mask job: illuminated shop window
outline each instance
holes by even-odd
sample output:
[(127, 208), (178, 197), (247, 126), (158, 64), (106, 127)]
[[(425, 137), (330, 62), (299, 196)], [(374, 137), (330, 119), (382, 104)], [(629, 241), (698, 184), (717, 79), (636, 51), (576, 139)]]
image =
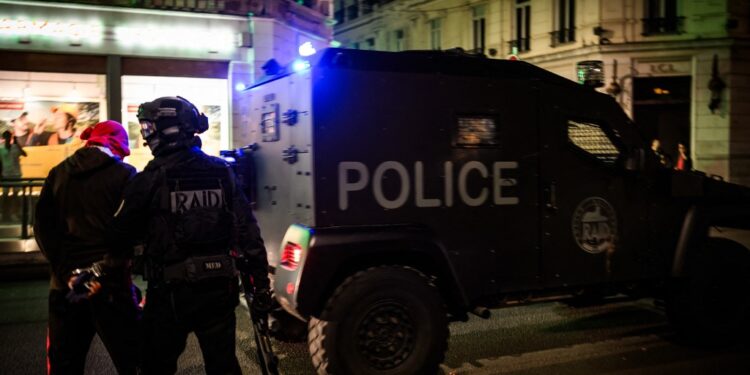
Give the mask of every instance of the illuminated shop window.
[(598, 124), (593, 123), (568, 120), (568, 140), (574, 145), (606, 164), (613, 165), (619, 156), (620, 152), (603, 130)]
[(20, 159), (22, 178), (45, 178), (49, 170), (77, 150), (84, 142), (80, 140), (80, 134), (88, 127), (97, 123), (106, 116), (105, 75), (87, 74), (50, 73), (14, 71), (0, 71), (0, 132), (10, 131), (28, 155)]
[(192, 103), (209, 118), (209, 127), (207, 131), (199, 135), (202, 143), (202, 150), (208, 154), (218, 156), (220, 150), (228, 148), (230, 136), (227, 81), (226, 79), (152, 76), (129, 76), (122, 76), (122, 114), (123, 124), (128, 130), (131, 154), (126, 160), (140, 170), (152, 159), (150, 149), (145, 145), (140, 133), (140, 127), (136, 116), (139, 104), (150, 101), (163, 96), (182, 96)]
[(498, 145), (497, 126), (495, 119), (491, 117), (474, 116), (458, 117), (457, 126), (455, 130), (453, 142), (455, 147), (464, 147), (468, 148), (477, 147), (490, 147)]

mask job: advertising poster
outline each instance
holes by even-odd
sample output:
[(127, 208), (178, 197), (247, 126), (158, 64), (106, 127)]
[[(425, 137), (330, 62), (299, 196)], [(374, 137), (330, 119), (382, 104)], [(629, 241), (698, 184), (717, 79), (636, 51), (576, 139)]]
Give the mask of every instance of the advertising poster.
[(203, 146), (202, 147), (203, 151), (210, 155), (218, 156), (221, 148), (220, 140), (221, 128), (221, 116), (222, 118), (221, 106), (217, 105), (206, 105), (198, 107), (208, 118), (209, 127), (207, 131), (200, 135)]
[(86, 128), (97, 123), (100, 117), (100, 102), (67, 102), (42, 100), (44, 101), (0, 101), (0, 131), (10, 131), (17, 141), (26, 150), (27, 156), (20, 159), (23, 178), (43, 178), (47, 176), (49, 170), (83, 145), (79, 137), (82, 131)]

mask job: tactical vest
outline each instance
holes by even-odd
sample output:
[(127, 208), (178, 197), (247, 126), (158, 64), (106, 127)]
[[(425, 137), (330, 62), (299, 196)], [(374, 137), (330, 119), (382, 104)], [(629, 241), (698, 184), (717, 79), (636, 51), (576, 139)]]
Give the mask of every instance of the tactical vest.
[(229, 255), (234, 236), (234, 216), (231, 205), (232, 197), (231, 181), (228, 167), (216, 167), (196, 170), (186, 167), (192, 163), (186, 163), (174, 168), (161, 168), (160, 175), (161, 186), (158, 190), (159, 211), (158, 220), (162, 221), (161, 230), (152, 232), (156, 237), (155, 249), (149, 249), (149, 257), (152, 262), (161, 266), (161, 275), (153, 275), (167, 282), (194, 282), (217, 277), (235, 277), (236, 273), (233, 258)]

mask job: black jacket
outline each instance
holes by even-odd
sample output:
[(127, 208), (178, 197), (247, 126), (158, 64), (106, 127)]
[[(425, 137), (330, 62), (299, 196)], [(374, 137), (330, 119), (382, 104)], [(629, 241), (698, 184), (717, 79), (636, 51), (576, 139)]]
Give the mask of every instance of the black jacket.
[[(113, 244), (119, 245), (123, 253), (133, 246), (144, 244), (144, 255), (148, 262), (157, 262), (159, 266), (168, 266), (194, 254), (176, 254), (171, 247), (175, 234), (170, 227), (164, 210), (165, 200), (169, 200), (169, 192), (163, 191), (167, 185), (164, 181), (170, 174), (180, 172), (198, 175), (210, 173), (220, 174), (228, 179), (225, 188), (227, 192), (234, 225), (226, 225), (226, 237), (232, 237), (238, 253), (247, 261), (243, 270), (253, 276), (255, 288), (269, 288), (268, 265), (264, 244), (256, 221), (245, 196), (237, 187), (234, 174), (225, 161), (205, 154), (197, 147), (186, 147), (164, 155), (159, 155), (153, 160), (130, 182), (125, 191), (121, 208), (116, 215), (110, 230), (110, 239)], [(227, 254), (232, 245), (226, 245), (224, 249), (214, 249)], [(160, 280), (149, 280), (156, 282)]]
[(107, 242), (106, 231), (121, 200), (123, 190), (126, 184), (135, 174), (135, 168), (107, 154), (95, 147), (83, 147), (51, 170), (42, 189), (37, 206), (34, 226), (35, 236), (41, 250), (50, 262), (52, 273), (52, 288), (64, 288), (71, 271), (77, 268), (88, 267), (94, 262), (102, 260), (104, 255), (111, 252)]

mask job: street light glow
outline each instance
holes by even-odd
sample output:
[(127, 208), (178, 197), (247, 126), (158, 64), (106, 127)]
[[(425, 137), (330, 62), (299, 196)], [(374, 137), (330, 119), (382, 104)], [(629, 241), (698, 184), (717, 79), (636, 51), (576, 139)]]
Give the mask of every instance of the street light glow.
[(295, 72), (299, 72), (303, 70), (307, 69), (310, 67), (310, 63), (308, 61), (304, 60), (297, 60), (293, 63), (292, 67)]
[(311, 42), (308, 41), (299, 46), (298, 51), (300, 56), (305, 57), (311, 56), (317, 52), (315, 48), (313, 47)]

